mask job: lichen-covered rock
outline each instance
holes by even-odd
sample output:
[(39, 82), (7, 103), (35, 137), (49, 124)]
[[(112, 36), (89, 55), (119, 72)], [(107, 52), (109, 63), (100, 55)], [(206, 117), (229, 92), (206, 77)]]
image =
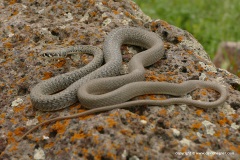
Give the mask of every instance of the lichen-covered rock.
[[(169, 24), (162, 20), (152, 20), (142, 12), (136, 4), (129, 0), (41, 0), (37, 1), (29, 0), (0, 1), (0, 125), (0, 159), (97, 159), (179, 159), (192, 157), (194, 159), (238, 159), (240, 152), (239, 118), (240, 108), (240, 81), (238, 77), (224, 70), (215, 67), (202, 47), (191, 34)], [(15, 141), (30, 128), (40, 122), (55, 117), (85, 111), (78, 103), (66, 109), (55, 112), (42, 112), (36, 110), (32, 107), (28, 91), (36, 84), (42, 80), (64, 73), (82, 66), (90, 61), (91, 57), (84, 55), (79, 58), (68, 58), (55, 60), (46, 60), (38, 57), (38, 53), (43, 50), (58, 48), (74, 45), (88, 44), (102, 47), (105, 36), (113, 29), (120, 26), (135, 26), (145, 28), (160, 35), (164, 41), (165, 51), (165, 57), (157, 63), (147, 68), (146, 81), (163, 81), (178, 83), (192, 79), (198, 79), (216, 82), (226, 87), (229, 91), (229, 97), (225, 104), (215, 109), (200, 109), (193, 106), (180, 105), (132, 107), (128, 109), (118, 109), (106, 112), (74, 119), (59, 121), (42, 127), (19, 142)], [(201, 89), (191, 93), (192, 98), (203, 100), (215, 100), (219, 94), (209, 89)], [(136, 47), (123, 46), (123, 58), (126, 63), (134, 53), (143, 49)], [(166, 95), (147, 95), (138, 98), (163, 99), (171, 97)]]

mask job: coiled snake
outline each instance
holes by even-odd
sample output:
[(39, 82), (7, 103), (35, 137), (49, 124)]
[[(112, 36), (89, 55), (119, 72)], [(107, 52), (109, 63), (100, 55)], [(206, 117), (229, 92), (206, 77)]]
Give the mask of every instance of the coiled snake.
[[(57, 76), (41, 82), (32, 89), (30, 95), (33, 106), (38, 109), (44, 111), (52, 111), (61, 109), (69, 106), (79, 100), (82, 105), (90, 110), (74, 115), (54, 118), (44, 122), (36, 126), (23, 135), (19, 140), (23, 138), (28, 134), (40, 126), (47, 123), (59, 120), (73, 118), (85, 115), (109, 110), (117, 108), (124, 108), (136, 105), (159, 105), (182, 104), (187, 104), (202, 108), (212, 108), (222, 105), (227, 98), (227, 90), (223, 87), (215, 83), (197, 80), (192, 80), (184, 82), (180, 84), (176, 84), (164, 82), (144, 82), (145, 66), (148, 66), (156, 62), (161, 59), (164, 53), (164, 49), (163, 42), (157, 34), (139, 28), (129, 27), (121, 27), (111, 31), (104, 41), (103, 50), (105, 64), (101, 66), (103, 59), (102, 52), (99, 48), (92, 46), (81, 46), (66, 48), (68, 49), (44, 51), (41, 55), (49, 57), (60, 56), (65, 56), (66, 54), (80, 52), (86, 52), (94, 55), (94, 59), (87, 65), (80, 69)], [(165, 100), (147, 100), (127, 101), (130, 99), (139, 95), (150, 94), (168, 94), (176, 96), (182, 96), (196, 89), (197, 88), (210, 88), (217, 91), (222, 95), (215, 102), (206, 102), (188, 99), (186, 98), (173, 98)], [(148, 49), (133, 56), (129, 63), (129, 74), (117, 76), (119, 74), (122, 63), (122, 57), (120, 48), (122, 44), (127, 44), (136, 45)]]

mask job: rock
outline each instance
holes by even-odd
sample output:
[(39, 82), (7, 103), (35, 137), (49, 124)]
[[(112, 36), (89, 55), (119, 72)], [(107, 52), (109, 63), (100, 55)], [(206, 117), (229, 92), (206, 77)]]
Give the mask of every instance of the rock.
[[(162, 20), (152, 20), (140, 10), (136, 4), (129, 0), (71, 0), (65, 1), (51, 0), (34, 1), (18, 0), (0, 1), (0, 98), (0, 131), (1, 135), (0, 142), (0, 159), (85, 159), (173, 159), (188, 158), (187, 152), (193, 153), (212, 151), (216, 153), (226, 152), (230, 155), (221, 155), (221, 159), (237, 159), (240, 153), (239, 146), (239, 132), (240, 94), (239, 90), (240, 82), (239, 78), (223, 69), (216, 68), (203, 48), (191, 34)], [(40, 81), (75, 69), (89, 62), (91, 58), (86, 55), (76, 62), (69, 58), (54, 60), (41, 59), (37, 54), (42, 50), (59, 48), (74, 45), (88, 44), (102, 47), (105, 36), (113, 29), (120, 26), (132, 26), (144, 28), (157, 33), (163, 39), (165, 48), (165, 57), (155, 64), (147, 68), (146, 81), (167, 81), (173, 83), (178, 83), (192, 79), (201, 79), (216, 82), (226, 87), (229, 91), (229, 97), (225, 104), (215, 109), (200, 109), (193, 106), (180, 105), (132, 107), (128, 109), (119, 109), (69, 120), (62, 120), (42, 127), (35, 131), (19, 142), (15, 141), (37, 122), (41, 123), (46, 119), (85, 111), (78, 103), (66, 109), (54, 112), (43, 112), (36, 110), (32, 107), (29, 95), (30, 89)], [(189, 96), (196, 99), (207, 100), (215, 100), (219, 94), (210, 90), (202, 89), (192, 92)], [(141, 51), (141, 48), (123, 46), (124, 53), (123, 58), (127, 62), (135, 51)], [(162, 99), (171, 97), (166, 95), (153, 96), (149, 95), (138, 98)], [(202, 124), (207, 121), (213, 125), (212, 134), (208, 134), (206, 127)], [(191, 154), (196, 159), (207, 159), (207, 155)], [(21, 99), (21, 103), (15, 102)]]

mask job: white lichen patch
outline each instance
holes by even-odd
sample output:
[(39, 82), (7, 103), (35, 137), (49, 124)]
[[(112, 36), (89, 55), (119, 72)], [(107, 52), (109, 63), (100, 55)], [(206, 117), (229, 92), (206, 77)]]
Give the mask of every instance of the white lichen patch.
[(201, 73), (200, 77), (199, 75), (199, 80), (205, 80), (207, 76), (205, 75), (207, 74)]
[(205, 71), (217, 73), (216, 67), (215, 67), (211, 65), (206, 65), (205, 63), (201, 62), (198, 63), (202, 66), (200, 67), (203, 67)]
[(23, 100), (20, 98), (18, 98), (12, 102), (11, 106), (13, 107), (17, 106), (22, 103), (23, 103)]
[(9, 37), (13, 37), (15, 35), (13, 33), (9, 33), (8, 35)]
[(89, 18), (89, 13), (87, 11), (84, 16), (80, 19), (80, 22), (84, 22), (88, 20)]
[(127, 151), (125, 150), (124, 150), (121, 156), (123, 158), (121, 159), (126, 159), (128, 155)]
[(37, 12), (40, 14), (42, 14), (43, 13), (45, 9), (42, 9)]
[(215, 133), (214, 128), (215, 126), (216, 128), (216, 125), (206, 120), (205, 120), (201, 123), (205, 126), (206, 130), (206, 133), (210, 135), (213, 135)]
[(175, 136), (179, 136), (180, 135), (180, 131), (174, 128), (171, 128), (173, 132), (174, 137)]
[(43, 134), (43, 139), (46, 140), (50, 139), (49, 138), (48, 136), (44, 136)]
[(26, 126), (31, 126), (36, 125), (39, 121), (35, 118), (36, 119), (29, 120), (26, 122)]
[(34, 159), (37, 160), (44, 160), (45, 158), (45, 154), (42, 148), (37, 148), (39, 149), (35, 149), (34, 152)]
[(129, 160), (140, 160), (137, 156), (133, 155), (135, 156), (130, 157)]
[(174, 111), (175, 107), (175, 105), (170, 105), (167, 109), (168, 113), (170, 113)]
[(130, 19), (125, 19), (121, 21), (123, 25), (129, 25), (129, 22), (133, 21)]
[(144, 130), (148, 133), (149, 133), (155, 128), (155, 124), (151, 123), (147, 125), (146, 126)]
[(195, 133), (197, 134), (198, 138), (202, 139), (202, 134), (199, 132)]
[(25, 10), (27, 7), (27, 6), (22, 4), (22, 6)]
[(103, 5), (104, 4), (100, 2), (96, 2), (96, 7), (102, 12), (106, 11), (108, 8)]
[(147, 124), (147, 122), (148, 121), (144, 120), (139, 121), (143, 124)]
[(191, 141), (185, 138), (184, 138), (179, 142), (183, 145), (185, 145), (190, 146), (191, 142)]
[(113, 21), (109, 18), (108, 18), (104, 20), (102, 24), (102, 26), (106, 26), (112, 22)]
[(128, 66), (127, 64), (123, 64), (121, 69), (120, 72), (122, 74), (128, 74), (129, 73)]
[(223, 112), (224, 114), (228, 116), (232, 114), (235, 114), (236, 113), (234, 109), (228, 104), (225, 102), (223, 105), (223, 107), (219, 107), (218, 110), (219, 112)]
[(181, 109), (181, 110), (185, 111), (187, 107), (187, 105), (185, 104), (183, 104), (179, 106)]
[(236, 130), (239, 129), (239, 125), (235, 124), (237, 123), (232, 123), (231, 125), (231, 129), (232, 128)]
[(64, 14), (65, 18), (65, 21), (69, 21), (73, 20), (73, 17), (71, 13), (66, 13), (68, 14)]

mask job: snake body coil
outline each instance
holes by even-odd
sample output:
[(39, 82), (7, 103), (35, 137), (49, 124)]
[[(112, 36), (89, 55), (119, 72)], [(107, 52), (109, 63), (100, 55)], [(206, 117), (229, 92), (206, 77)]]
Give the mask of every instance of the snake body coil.
[[(158, 105), (183, 104), (187, 104), (202, 108), (213, 108), (222, 105), (225, 101), (227, 99), (228, 93), (226, 89), (220, 85), (212, 82), (193, 80), (187, 81), (180, 84), (175, 84), (163, 82), (143, 82), (145, 70), (144, 67), (152, 64), (161, 59), (164, 53), (163, 41), (161, 39), (157, 34), (139, 28), (127, 27), (122, 27), (112, 30), (105, 40), (103, 48), (103, 54), (99, 48), (91, 46), (83, 46), (71, 47), (63, 50), (51, 51), (46, 51), (41, 54), (44, 56), (50, 57), (59, 56), (64, 56), (68, 53), (82, 52), (86, 52), (94, 55), (94, 59), (87, 65), (80, 69), (57, 76), (41, 82), (34, 87), (31, 91), (30, 96), (34, 107), (40, 110), (47, 111), (52, 111), (61, 109), (69, 106), (79, 100), (82, 105), (90, 110), (70, 116), (58, 117), (44, 122), (36, 126), (23, 135), (19, 140), (40, 126), (47, 123), (59, 120), (77, 117), (118, 108), (124, 108), (136, 105)], [(206, 102), (182, 98), (173, 98), (165, 100), (147, 100), (127, 101), (130, 99), (139, 95), (150, 94), (168, 94), (176, 96), (183, 96), (197, 88), (210, 88), (220, 92), (220, 98), (213, 102)], [(129, 74), (118, 76), (119, 74), (122, 63), (122, 57), (120, 48), (122, 44), (127, 44), (136, 45), (148, 49), (133, 56), (129, 63)], [(102, 65), (103, 60), (102, 55), (104, 55), (105, 64)]]

